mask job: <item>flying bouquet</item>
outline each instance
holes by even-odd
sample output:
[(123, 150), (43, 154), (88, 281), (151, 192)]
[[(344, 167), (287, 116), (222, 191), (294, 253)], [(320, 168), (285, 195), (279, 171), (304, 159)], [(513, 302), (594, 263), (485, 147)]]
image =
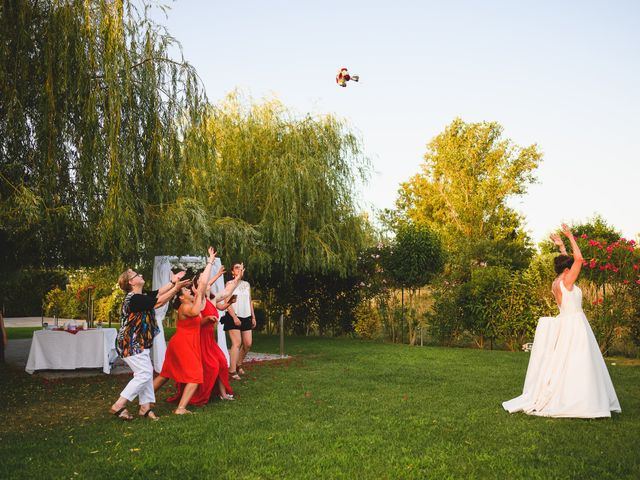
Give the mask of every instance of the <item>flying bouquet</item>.
[(349, 74), (348, 69), (343, 67), (336, 76), (336, 83), (342, 87), (346, 87), (348, 81), (352, 81), (359, 82), (359, 76)]

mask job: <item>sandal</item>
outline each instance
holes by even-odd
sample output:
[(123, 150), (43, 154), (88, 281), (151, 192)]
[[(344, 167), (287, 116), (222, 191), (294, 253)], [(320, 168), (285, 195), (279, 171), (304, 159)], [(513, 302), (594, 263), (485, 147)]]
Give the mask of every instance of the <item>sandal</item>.
[(238, 365), (237, 368), (237, 373), (240, 375), (244, 375), (245, 373), (245, 372), (242, 365)]
[(160, 417), (158, 417), (152, 409), (148, 409), (144, 414), (139, 414), (140, 416), (149, 418), (150, 420), (154, 421), (158, 421)]
[(232, 372), (229, 372), (229, 377), (234, 380), (241, 380), (241, 378), (236, 371)]
[(117, 411), (112, 408), (109, 410), (111, 414), (115, 416), (115, 417), (124, 421), (132, 421), (134, 418), (128, 411), (126, 407), (122, 407), (121, 409), (117, 410)]
[(231, 401), (235, 400), (234, 396), (230, 394), (221, 394), (220, 396), (219, 394), (219, 399), (223, 401)]

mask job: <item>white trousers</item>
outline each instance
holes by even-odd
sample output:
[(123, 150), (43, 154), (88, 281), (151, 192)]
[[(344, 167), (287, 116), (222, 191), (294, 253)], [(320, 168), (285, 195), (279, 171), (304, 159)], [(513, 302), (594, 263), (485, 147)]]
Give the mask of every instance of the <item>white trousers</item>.
[(155, 397), (153, 383), (153, 366), (150, 357), (149, 350), (145, 350), (141, 353), (136, 355), (125, 357), (123, 359), (133, 372), (133, 377), (127, 385), (120, 395), (130, 401), (134, 400), (136, 396), (139, 396), (139, 404), (155, 403)]

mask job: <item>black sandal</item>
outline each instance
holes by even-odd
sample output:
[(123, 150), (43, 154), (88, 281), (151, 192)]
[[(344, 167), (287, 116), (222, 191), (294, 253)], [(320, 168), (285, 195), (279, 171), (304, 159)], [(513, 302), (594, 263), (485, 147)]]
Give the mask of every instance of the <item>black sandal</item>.
[(134, 418), (128, 411), (126, 407), (123, 407), (115, 412), (113, 409), (110, 409), (110, 413), (114, 415), (115, 417), (124, 421), (132, 421)]
[[(146, 417), (153, 421), (158, 421), (159, 419), (159, 418), (152, 409), (148, 409), (143, 415), (140, 416)], [(151, 413), (154, 416), (150, 416)]]
[(229, 372), (229, 377), (233, 379), (234, 380), (241, 380), (241, 378), (236, 371), (232, 372)]

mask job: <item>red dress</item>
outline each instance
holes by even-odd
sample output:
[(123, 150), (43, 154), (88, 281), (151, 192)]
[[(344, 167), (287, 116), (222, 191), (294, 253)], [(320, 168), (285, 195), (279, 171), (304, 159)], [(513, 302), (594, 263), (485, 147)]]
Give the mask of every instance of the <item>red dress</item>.
[(188, 317), (182, 320), (178, 320), (176, 332), (170, 341), (168, 345), (162, 370), (160, 374), (161, 376), (172, 379), (177, 383), (196, 383), (201, 384), (203, 381), (202, 359), (200, 341), (200, 331), (201, 315), (194, 317)]
[[(198, 387), (190, 401), (189, 404), (194, 405), (203, 405), (208, 403), (217, 381), (219, 377), (228, 394), (233, 394), (228, 377), (228, 366), (226, 358), (220, 348), (215, 341), (216, 335), (215, 323), (210, 321), (201, 326), (200, 333), (200, 342), (202, 362), (203, 377), (203, 381)], [(207, 299), (206, 304), (201, 313), (202, 318), (213, 316), (218, 317), (217, 308)], [(167, 400), (174, 401), (179, 399), (182, 393), (184, 387), (184, 383), (180, 383), (176, 385), (177, 389), (176, 395)]]

